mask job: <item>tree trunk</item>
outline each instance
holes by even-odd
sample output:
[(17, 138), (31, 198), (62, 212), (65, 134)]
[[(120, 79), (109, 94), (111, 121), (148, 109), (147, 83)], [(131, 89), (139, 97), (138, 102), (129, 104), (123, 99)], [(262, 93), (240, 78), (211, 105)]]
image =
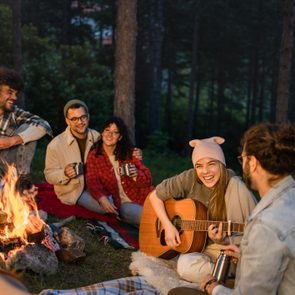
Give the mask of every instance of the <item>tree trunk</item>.
[(262, 62), (262, 66), (260, 77), (260, 86), (259, 101), (258, 118), (258, 119), (260, 122), (264, 120), (264, 116), (265, 98), (265, 77), (266, 73), (265, 66), (265, 59), (263, 56)]
[(168, 133), (171, 129), (172, 115), (172, 73), (171, 69), (168, 69), (167, 78), (167, 90), (165, 106), (165, 129)]
[(195, 132), (198, 130), (198, 123), (199, 105), (200, 96), (201, 86), (201, 80), (199, 68), (197, 69), (196, 78), (196, 83), (195, 100), (194, 104), (193, 119), (193, 125), (192, 136), (194, 137)]
[(210, 133), (213, 128), (213, 118), (215, 118), (214, 102), (215, 100), (215, 80), (216, 80), (215, 76), (216, 76), (214, 67), (213, 66), (210, 72), (210, 80), (208, 90), (208, 94), (209, 100), (208, 98), (208, 103), (207, 110), (208, 108), (207, 117), (208, 115), (207, 120), (205, 120), (207, 123), (207, 133)]
[(252, 88), (252, 96), (250, 110), (250, 124), (253, 125), (256, 121), (257, 102), (258, 90), (258, 75), (259, 70), (258, 49), (258, 45), (253, 45), (255, 46), (253, 54), (252, 71), (252, 84), (251, 82)]
[(115, 61), (115, 81), (114, 114), (121, 117), (125, 122), (129, 129), (131, 139), (135, 144), (135, 119), (134, 115), (135, 101), (134, 93), (135, 85), (135, 71), (136, 49), (137, 22), (136, 20), (137, 0), (118, 0), (118, 4), (116, 28), (116, 38)]
[(192, 53), (191, 70), (190, 75), (189, 96), (187, 114), (187, 121), (186, 136), (184, 141), (185, 145), (185, 155), (188, 156), (191, 151), (191, 150), (188, 144), (187, 144), (190, 139), (192, 139), (193, 121), (193, 116), (194, 112), (193, 110), (194, 102), (194, 98), (196, 82), (196, 74), (197, 62), (198, 40), (198, 29), (199, 23), (198, 25), (199, 19), (198, 14), (197, 12), (194, 18), (193, 40), (192, 49)]
[(62, 27), (63, 25), (62, 32), (62, 40), (63, 44), (71, 44), (71, 36), (70, 32), (71, 20), (71, 0), (63, 0), (63, 5), (62, 10), (63, 16), (63, 20)]
[(276, 113), (276, 122), (280, 123), (288, 121), (288, 110), (290, 79), (291, 64), (293, 47), (294, 16), (295, 4), (295, 0), (287, 0), (286, 3), (284, 13), (283, 28), (281, 45), (280, 54), (279, 71), (278, 82), (277, 94)]
[(151, 64), (152, 86), (149, 108), (150, 120), (150, 130), (152, 134), (155, 131), (160, 130), (160, 107), (161, 89), (162, 75), (161, 60), (163, 32), (162, 25), (162, 21), (163, 5), (162, 0), (150, 0), (150, 23), (151, 45)]
[[(14, 67), (17, 72), (22, 76), (23, 71), (22, 62), (22, 43), (21, 22), (21, 0), (13, 0), (11, 4), (12, 4), (13, 26), (13, 41), (12, 45), (13, 49), (13, 57)], [(18, 97), (18, 105), (23, 108), (25, 104), (24, 97), (22, 94)]]

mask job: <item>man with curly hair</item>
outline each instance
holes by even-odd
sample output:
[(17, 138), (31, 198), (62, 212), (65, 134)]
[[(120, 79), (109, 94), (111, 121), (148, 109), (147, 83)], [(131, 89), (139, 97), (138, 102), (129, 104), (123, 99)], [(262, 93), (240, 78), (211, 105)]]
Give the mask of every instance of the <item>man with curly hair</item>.
[[(242, 151), (240, 158), (243, 169), (243, 175), (247, 185), (258, 192), (261, 199), (252, 212), (246, 225), (244, 235), (239, 248), (234, 245), (225, 247), (226, 254), (232, 257), (234, 262), (238, 261), (237, 272), (234, 289), (230, 289), (220, 285), (212, 275), (207, 275), (200, 285), (206, 294), (220, 295), (237, 294), (254, 294), (265, 295), (278, 294), (282, 295), (293, 294), (295, 287), (295, 196), (295, 182), (293, 176), (295, 165), (295, 126), (291, 124), (279, 124), (261, 123), (247, 130), (241, 141)], [(203, 292), (187, 288), (175, 288), (170, 291), (169, 295), (176, 294), (203, 294)]]
[(23, 81), (19, 74), (15, 71), (4, 67), (0, 67), (0, 159), (1, 159), (9, 164), (14, 164), (17, 170), (18, 174), (26, 178), (29, 176), (31, 163), (35, 152), (37, 141), (46, 134), (52, 136), (52, 131), (49, 123), (38, 116), (17, 107), (17, 99), (18, 95), (23, 89)]

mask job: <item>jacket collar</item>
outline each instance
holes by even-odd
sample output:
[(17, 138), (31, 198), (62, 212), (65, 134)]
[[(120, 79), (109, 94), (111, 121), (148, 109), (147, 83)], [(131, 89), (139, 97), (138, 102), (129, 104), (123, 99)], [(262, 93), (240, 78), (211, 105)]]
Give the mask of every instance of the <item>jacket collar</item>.
[(258, 214), (278, 199), (282, 197), (285, 191), (288, 191), (290, 188), (295, 186), (295, 182), (292, 176), (290, 175), (284, 178), (280, 181), (265, 194), (265, 195), (259, 202), (253, 210), (249, 220), (252, 220)]
[[(70, 127), (68, 126), (65, 131), (67, 144), (70, 145), (76, 140), (72, 133), (71, 134)], [(93, 136), (91, 136), (89, 128), (88, 127), (87, 134), (87, 141), (94, 143), (93, 142)]]

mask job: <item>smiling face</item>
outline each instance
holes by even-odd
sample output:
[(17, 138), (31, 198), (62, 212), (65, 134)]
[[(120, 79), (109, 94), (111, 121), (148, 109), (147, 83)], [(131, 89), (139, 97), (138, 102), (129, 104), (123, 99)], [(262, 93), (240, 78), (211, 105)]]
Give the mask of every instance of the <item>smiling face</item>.
[(9, 86), (5, 85), (1, 85), (0, 88), (0, 112), (2, 113), (5, 111), (11, 111), (13, 110), (13, 106), (16, 104), (17, 98), (17, 91), (13, 89)]
[(87, 131), (89, 124), (89, 116), (87, 112), (84, 107), (80, 106), (82, 107), (76, 108), (69, 108), (67, 112), (66, 122), (67, 124), (70, 128), (73, 135), (78, 138), (85, 138), (87, 135)]
[(209, 188), (213, 188), (219, 180), (220, 178), (221, 173), (220, 168), (219, 161), (212, 158), (207, 157), (199, 160), (195, 163), (195, 168), (197, 175), (200, 180), (205, 186)]
[(121, 137), (119, 129), (115, 123), (112, 123), (104, 129), (102, 133), (102, 137), (103, 145), (106, 147), (116, 147), (117, 143), (121, 138)]

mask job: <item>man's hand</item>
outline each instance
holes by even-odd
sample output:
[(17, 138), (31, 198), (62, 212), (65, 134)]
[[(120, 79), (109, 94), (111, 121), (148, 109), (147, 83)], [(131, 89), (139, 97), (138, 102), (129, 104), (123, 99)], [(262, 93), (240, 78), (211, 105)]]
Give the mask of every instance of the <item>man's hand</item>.
[(14, 135), (16, 136), (0, 136), (0, 150), (7, 149), (13, 146), (18, 145), (23, 143), (23, 142), (22, 138), (18, 135)]
[(110, 202), (108, 198), (104, 196), (99, 199), (99, 203), (105, 212), (107, 213), (119, 215), (116, 209), (117, 209), (116, 206), (115, 206)]
[(67, 165), (66, 165), (64, 170), (64, 174), (69, 178), (71, 179), (76, 177), (77, 176), (75, 168), (76, 163), (75, 165), (75, 163), (71, 163)]
[(32, 186), (30, 188), (26, 189), (23, 190), (21, 194), (24, 200), (29, 204), (31, 204), (32, 200), (35, 200), (35, 197), (38, 193), (38, 187), (36, 187), (33, 183)]
[(240, 248), (237, 246), (233, 244), (226, 246), (223, 247), (223, 251), (224, 250), (226, 255), (230, 256), (232, 259), (233, 263), (237, 264), (238, 261), (240, 257)]
[(134, 148), (133, 151), (132, 155), (138, 159), (138, 160), (142, 161), (143, 157), (142, 154), (142, 150), (138, 148)]
[(203, 289), (206, 294), (212, 294), (213, 290), (218, 284), (218, 282), (213, 277), (211, 274), (208, 274), (202, 281), (200, 284), (200, 288)]

